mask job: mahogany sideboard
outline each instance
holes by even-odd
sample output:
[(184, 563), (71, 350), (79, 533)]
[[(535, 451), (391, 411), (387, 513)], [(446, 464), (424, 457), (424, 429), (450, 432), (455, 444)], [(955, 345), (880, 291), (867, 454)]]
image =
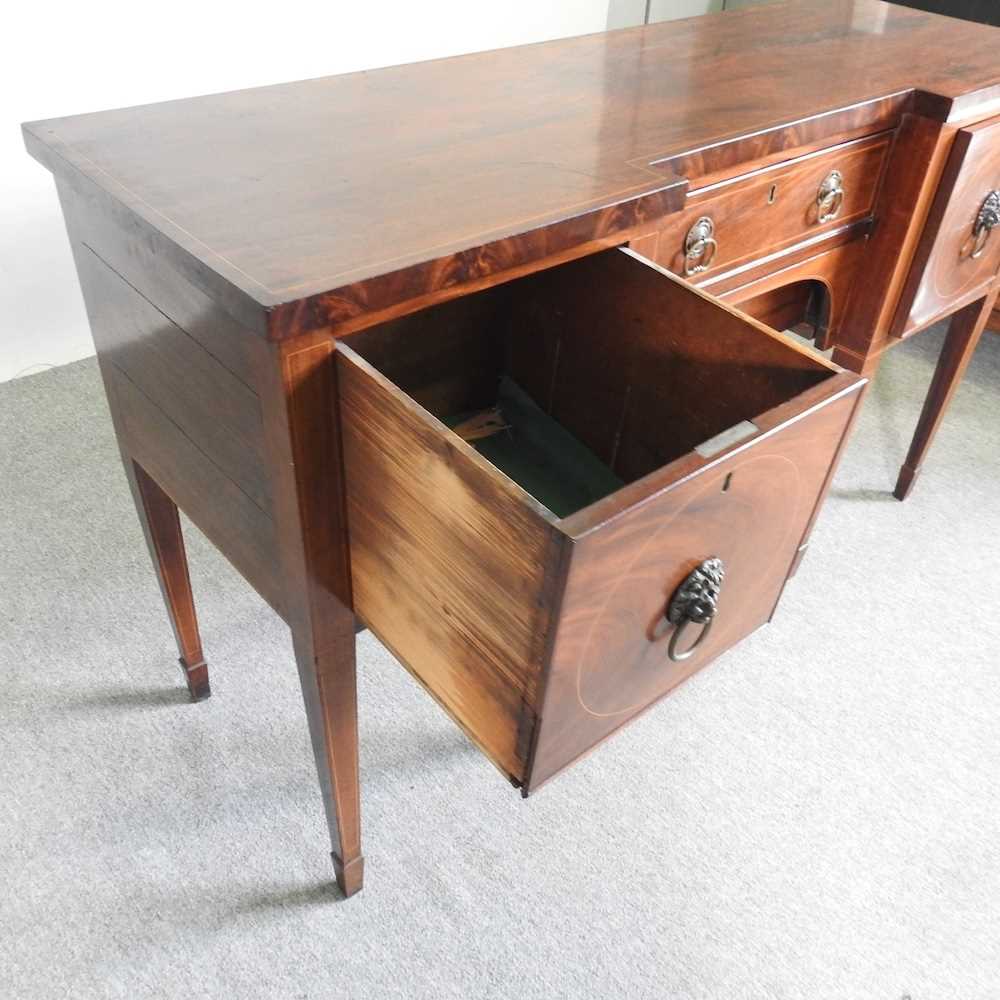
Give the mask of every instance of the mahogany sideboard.
[[(195, 701), (210, 694), (177, 513), (182, 509), (290, 626), (340, 886), (348, 896), (362, 887), (354, 643), (357, 628), (370, 627), (509, 780), (528, 794), (768, 619), (803, 552), (865, 385), (886, 349), (948, 315), (956, 317), (900, 493), (905, 493), (995, 298), (1000, 233), (1000, 31), (870, 0), (775, 5), (475, 55), (24, 125), (27, 149), (55, 175), (124, 464)], [(775, 331), (805, 323), (832, 361)]]

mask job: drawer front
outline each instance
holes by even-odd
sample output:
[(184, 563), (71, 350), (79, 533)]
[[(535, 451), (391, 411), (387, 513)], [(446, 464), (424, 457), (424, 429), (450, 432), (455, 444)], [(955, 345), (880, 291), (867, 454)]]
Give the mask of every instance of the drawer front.
[(916, 332), (976, 297), (995, 276), (1000, 265), (1000, 224), (994, 233), (992, 227), (1000, 222), (1000, 117), (958, 132), (923, 232), (895, 319), (893, 335), (904, 336)]
[[(858, 394), (848, 390), (843, 396), (711, 466), (577, 540), (570, 563), (542, 711), (542, 719), (527, 788), (530, 792), (715, 658), (770, 619), (801, 541), (824, 488)], [(673, 660), (669, 648), (677, 630), (664, 617), (672, 597), (691, 572), (707, 559), (719, 559), (725, 571), (711, 628), (701, 637), (702, 626), (687, 624), (673, 652), (679, 656), (695, 644), (689, 657)]]
[(845, 144), (690, 193), (684, 211), (670, 218), (669, 225), (660, 231), (655, 260), (673, 272), (700, 280), (871, 216), (890, 138), (886, 133)]

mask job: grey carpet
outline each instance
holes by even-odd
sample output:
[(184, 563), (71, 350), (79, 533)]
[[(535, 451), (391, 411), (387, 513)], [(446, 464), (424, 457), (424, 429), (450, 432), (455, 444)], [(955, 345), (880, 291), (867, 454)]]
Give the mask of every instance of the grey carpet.
[(7, 998), (569, 998), (1000, 998), (1000, 615), (1000, 337), (985, 338), (912, 498), (902, 506), (889, 496), (941, 339), (935, 332), (896, 350), (883, 367), (804, 564), (774, 622), (527, 803), (523, 803), (373, 638), (360, 638), (361, 746), (367, 886), (359, 897), (341, 902), (334, 887), (289, 640), (283, 625), (193, 529), (188, 544), (215, 696), (200, 706), (185, 703), (173, 644), (116, 455), (95, 364), (87, 361), (0, 386), (0, 613), (3, 623), (0, 723), (0, 997)]

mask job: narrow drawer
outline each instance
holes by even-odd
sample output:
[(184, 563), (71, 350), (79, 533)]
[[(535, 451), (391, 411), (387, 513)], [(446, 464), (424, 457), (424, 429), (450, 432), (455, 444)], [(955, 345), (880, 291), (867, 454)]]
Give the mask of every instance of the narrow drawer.
[(864, 219), (871, 215), (889, 144), (890, 133), (881, 133), (788, 161), (688, 193), (685, 211), (670, 217), (669, 224), (660, 234), (656, 259), (673, 272), (698, 279), (724, 271)]
[(922, 329), (983, 293), (1000, 266), (1000, 229), (993, 231), (1000, 223), (1000, 117), (961, 130), (957, 133), (914, 258), (894, 321), (892, 334), (903, 337)]
[(528, 793), (769, 618), (820, 497), (862, 381), (626, 250), (611, 250), (365, 330), (340, 342), (336, 354), (342, 424), (355, 611), (507, 775)]

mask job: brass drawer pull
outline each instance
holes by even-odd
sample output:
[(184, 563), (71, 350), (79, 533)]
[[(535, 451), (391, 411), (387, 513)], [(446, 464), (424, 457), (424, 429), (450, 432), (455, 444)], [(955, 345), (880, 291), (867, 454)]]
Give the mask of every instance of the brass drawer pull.
[(836, 218), (840, 213), (845, 196), (842, 174), (837, 170), (833, 170), (824, 179), (819, 188), (817, 195), (818, 223), (823, 224)]
[[(718, 558), (711, 558), (704, 561), (689, 574), (677, 589), (671, 599), (666, 611), (667, 621), (676, 626), (667, 649), (670, 659), (678, 662), (688, 659), (709, 635), (716, 616), (718, 601), (725, 572), (722, 560)], [(704, 626), (695, 642), (683, 652), (677, 651), (681, 638), (690, 622)]]
[(710, 267), (719, 246), (714, 238), (714, 223), (710, 217), (705, 216), (698, 219), (690, 229), (686, 235), (684, 248), (685, 252), (685, 275), (690, 276), (705, 271)]
[(972, 251), (970, 255), (972, 259), (978, 259), (982, 254), (993, 228), (1000, 224), (1000, 190), (993, 190), (987, 196), (982, 204), (973, 227)]

